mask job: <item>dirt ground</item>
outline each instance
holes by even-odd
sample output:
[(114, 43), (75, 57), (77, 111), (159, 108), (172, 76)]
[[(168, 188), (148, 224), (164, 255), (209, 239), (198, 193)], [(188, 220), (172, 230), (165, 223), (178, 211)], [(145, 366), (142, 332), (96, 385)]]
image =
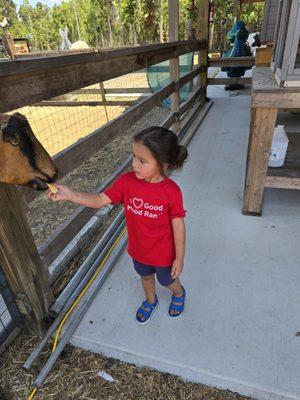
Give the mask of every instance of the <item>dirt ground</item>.
[[(44, 384), (33, 399), (40, 400), (65, 400), (69, 399), (76, 400), (82, 399), (89, 400), (195, 400), (250, 400), (250, 397), (243, 397), (235, 393), (225, 390), (221, 390), (185, 381), (178, 377), (146, 368), (139, 367), (69, 346), (60, 357), (53, 370), (48, 376)], [(5, 391), (8, 400), (26, 400), (31, 392), (31, 384), (49, 354), (48, 352), (44, 352), (39, 361), (30, 372), (24, 371), (22, 365), (39, 340), (23, 333), (0, 359), (0, 385)], [(112, 376), (117, 381), (109, 383), (96, 374), (100, 371), (104, 371)], [(4, 396), (1, 400), (5, 400)]]

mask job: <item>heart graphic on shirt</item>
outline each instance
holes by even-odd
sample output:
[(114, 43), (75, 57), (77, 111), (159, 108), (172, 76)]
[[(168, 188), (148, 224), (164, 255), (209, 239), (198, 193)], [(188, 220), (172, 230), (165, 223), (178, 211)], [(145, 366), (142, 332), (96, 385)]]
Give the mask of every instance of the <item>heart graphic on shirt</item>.
[(134, 198), (133, 199), (133, 203), (134, 207), (138, 209), (142, 207), (143, 205), (143, 201), (142, 199)]

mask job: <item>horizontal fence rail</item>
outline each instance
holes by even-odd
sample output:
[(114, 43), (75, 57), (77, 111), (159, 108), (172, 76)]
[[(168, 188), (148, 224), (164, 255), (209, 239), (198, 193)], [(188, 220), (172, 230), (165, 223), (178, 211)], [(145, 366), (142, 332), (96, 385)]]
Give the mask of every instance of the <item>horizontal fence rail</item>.
[[(63, 177), (98, 151), (121, 134), (129, 127), (156, 106), (160, 104), (164, 99), (172, 94), (176, 88), (175, 82), (171, 83), (124, 112), (123, 114), (113, 120), (67, 148), (56, 155), (53, 159), (59, 170), (59, 179)], [(197, 76), (202, 71), (202, 66), (196, 68), (179, 79), (178, 88), (183, 86)], [(39, 193), (26, 188), (20, 188), (24, 200), (28, 202), (34, 199)]]
[(231, 67), (238, 66), (236, 67), (243, 66), (255, 66), (255, 57), (248, 56), (250, 57), (229, 57), (217, 59), (209, 59), (208, 62), (208, 67)]
[(103, 50), (91, 53), (75, 54), (40, 58), (18, 59), (0, 63), (0, 98), (5, 100), (0, 102), (0, 112), (5, 112), (48, 99), (97, 83), (101, 82), (143, 69), (148, 66), (156, 64), (183, 54), (203, 49), (206, 45), (206, 41), (194, 40), (190, 41), (176, 42), (110, 50)]

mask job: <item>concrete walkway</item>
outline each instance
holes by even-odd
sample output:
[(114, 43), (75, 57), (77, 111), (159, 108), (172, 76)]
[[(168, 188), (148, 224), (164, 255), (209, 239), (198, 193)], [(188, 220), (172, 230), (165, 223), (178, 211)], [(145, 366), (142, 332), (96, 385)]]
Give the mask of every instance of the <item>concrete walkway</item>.
[(300, 337), (296, 336), (300, 326), (300, 277), (299, 254), (300, 214), (300, 191), (266, 190), (262, 217), (243, 216), (241, 212), (249, 119), (250, 95), (231, 97), (217, 86), (210, 94), (215, 103), (189, 145), (189, 159), (182, 172), (174, 176), (184, 193), (187, 216), (187, 251), (185, 269), (181, 278), (188, 294), (185, 314), (178, 320), (172, 320), (166, 315), (171, 295), (165, 289), (158, 286), (157, 291), (160, 302), (159, 308), (147, 326), (138, 326), (134, 320), (135, 311), (143, 298), (143, 292), (138, 277), (133, 270), (129, 257), (125, 253), (106, 282), (72, 339), (73, 344), (115, 358), (169, 372), (193, 381), (234, 391), (261, 399), (300, 399)]

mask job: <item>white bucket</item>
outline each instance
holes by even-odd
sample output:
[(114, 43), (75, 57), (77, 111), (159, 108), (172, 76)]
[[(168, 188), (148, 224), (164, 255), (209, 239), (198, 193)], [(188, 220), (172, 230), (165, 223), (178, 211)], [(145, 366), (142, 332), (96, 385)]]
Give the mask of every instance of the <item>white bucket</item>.
[(289, 141), (285, 131), (284, 126), (280, 125), (276, 126), (278, 127), (275, 127), (272, 144), (270, 151), (269, 161), (268, 165), (271, 167), (278, 167), (283, 166)]

